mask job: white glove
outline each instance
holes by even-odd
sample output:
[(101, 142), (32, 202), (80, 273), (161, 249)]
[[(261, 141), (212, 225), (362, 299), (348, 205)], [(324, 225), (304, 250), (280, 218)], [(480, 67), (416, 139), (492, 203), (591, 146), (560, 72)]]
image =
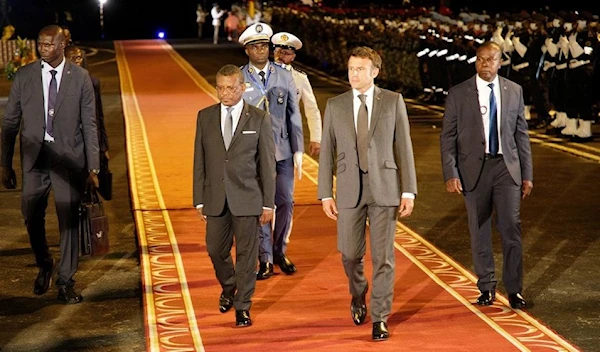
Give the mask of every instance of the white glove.
[(303, 152), (298, 151), (294, 153), (293, 158), (294, 164), (297, 170), (297, 173), (298, 179), (299, 181), (302, 177), (302, 168), (303, 156)]

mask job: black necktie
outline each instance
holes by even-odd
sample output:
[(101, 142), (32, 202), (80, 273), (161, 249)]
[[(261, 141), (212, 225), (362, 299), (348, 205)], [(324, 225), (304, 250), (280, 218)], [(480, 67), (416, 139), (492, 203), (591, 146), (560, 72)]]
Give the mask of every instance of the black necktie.
[(227, 151), (230, 145), (233, 133), (232, 113), (231, 112), (233, 108), (234, 107), (226, 107), (227, 113), (225, 118), (225, 122), (223, 134), (224, 144)]
[(265, 84), (265, 72), (263, 71), (259, 71), (259, 74), (261, 78), (261, 82), (262, 82), (264, 86)]
[(361, 170), (366, 173), (368, 170), (368, 113), (367, 108), (365, 103), (366, 95), (360, 94), (358, 96), (361, 101), (361, 104), (358, 111), (357, 124), (357, 144), (359, 161), (359, 165)]
[(47, 116), (46, 132), (52, 137), (54, 137), (53, 132), (53, 118), (55, 114), (55, 108), (57, 93), (57, 82), (56, 78), (57, 70), (51, 70), (52, 77), (49, 85), (48, 98), (48, 112)]
[(491, 89), (490, 96), (489, 131), (489, 153), (494, 156), (496, 156), (498, 152), (499, 146), (498, 136), (497, 119), (497, 106), (494, 92), (493, 88), (495, 84), (491, 83), (488, 85)]

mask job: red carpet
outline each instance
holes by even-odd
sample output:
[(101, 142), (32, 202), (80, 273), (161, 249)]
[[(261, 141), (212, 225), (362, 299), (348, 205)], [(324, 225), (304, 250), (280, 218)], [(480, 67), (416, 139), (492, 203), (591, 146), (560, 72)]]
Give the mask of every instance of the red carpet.
[(141, 250), (145, 316), (149, 351), (439, 351), (522, 350), (543, 351), (578, 350), (566, 341), (523, 311), (510, 309), (502, 295), (493, 306), (482, 308), (471, 304), (478, 295), (473, 275), (400, 223), (397, 229), (396, 284), (393, 311), (389, 321), (391, 339), (381, 343), (371, 342), (371, 321), (356, 327), (350, 319), (348, 286), (336, 247), (335, 223), (325, 217), (316, 198), (317, 164), (305, 156), (304, 178), (297, 183), (293, 231), (288, 253), (299, 269), (293, 277), (279, 274), (268, 280), (258, 281), (251, 311), (254, 325), (248, 328), (235, 328), (234, 313), (219, 314), (218, 297), (221, 291), (205, 248), (204, 227), (192, 206), (192, 156), (197, 111), (216, 102), (213, 88), (164, 41), (116, 41), (126, 126), (129, 172)]

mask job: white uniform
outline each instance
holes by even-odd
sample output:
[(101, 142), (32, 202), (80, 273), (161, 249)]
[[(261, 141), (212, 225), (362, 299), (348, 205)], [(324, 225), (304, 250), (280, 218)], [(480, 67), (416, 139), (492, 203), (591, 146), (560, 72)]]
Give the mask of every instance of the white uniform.
[[(302, 71), (295, 68), (292, 65), (278, 64), (292, 72), (292, 75), (297, 88), (298, 105), (302, 102), (310, 133), (310, 142), (316, 142), (320, 144), (322, 132), (322, 120), (320, 111), (311, 85), (306, 74)], [(275, 34), (271, 38), (271, 42), (276, 46), (294, 50), (294, 52), (302, 48), (303, 44), (299, 38), (292, 34), (287, 32), (280, 32)]]
[(297, 93), (298, 103), (302, 102), (304, 109), (304, 113), (306, 117), (308, 126), (310, 133), (310, 142), (321, 142), (322, 128), (322, 122), (321, 113), (319, 108), (311, 85), (306, 73), (297, 69), (292, 66), (291, 72), (298, 91)]

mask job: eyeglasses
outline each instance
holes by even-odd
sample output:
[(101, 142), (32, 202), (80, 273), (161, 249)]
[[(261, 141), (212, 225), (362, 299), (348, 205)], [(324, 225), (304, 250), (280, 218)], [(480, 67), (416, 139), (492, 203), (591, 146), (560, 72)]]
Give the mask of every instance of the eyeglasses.
[(226, 92), (227, 93), (234, 93), (238, 90), (239, 86), (221, 86), (217, 85), (216, 88), (216, 90), (220, 93)]
[(279, 50), (278, 54), (281, 56), (291, 56), (295, 55), (295, 52), (291, 51), (281, 50)]

